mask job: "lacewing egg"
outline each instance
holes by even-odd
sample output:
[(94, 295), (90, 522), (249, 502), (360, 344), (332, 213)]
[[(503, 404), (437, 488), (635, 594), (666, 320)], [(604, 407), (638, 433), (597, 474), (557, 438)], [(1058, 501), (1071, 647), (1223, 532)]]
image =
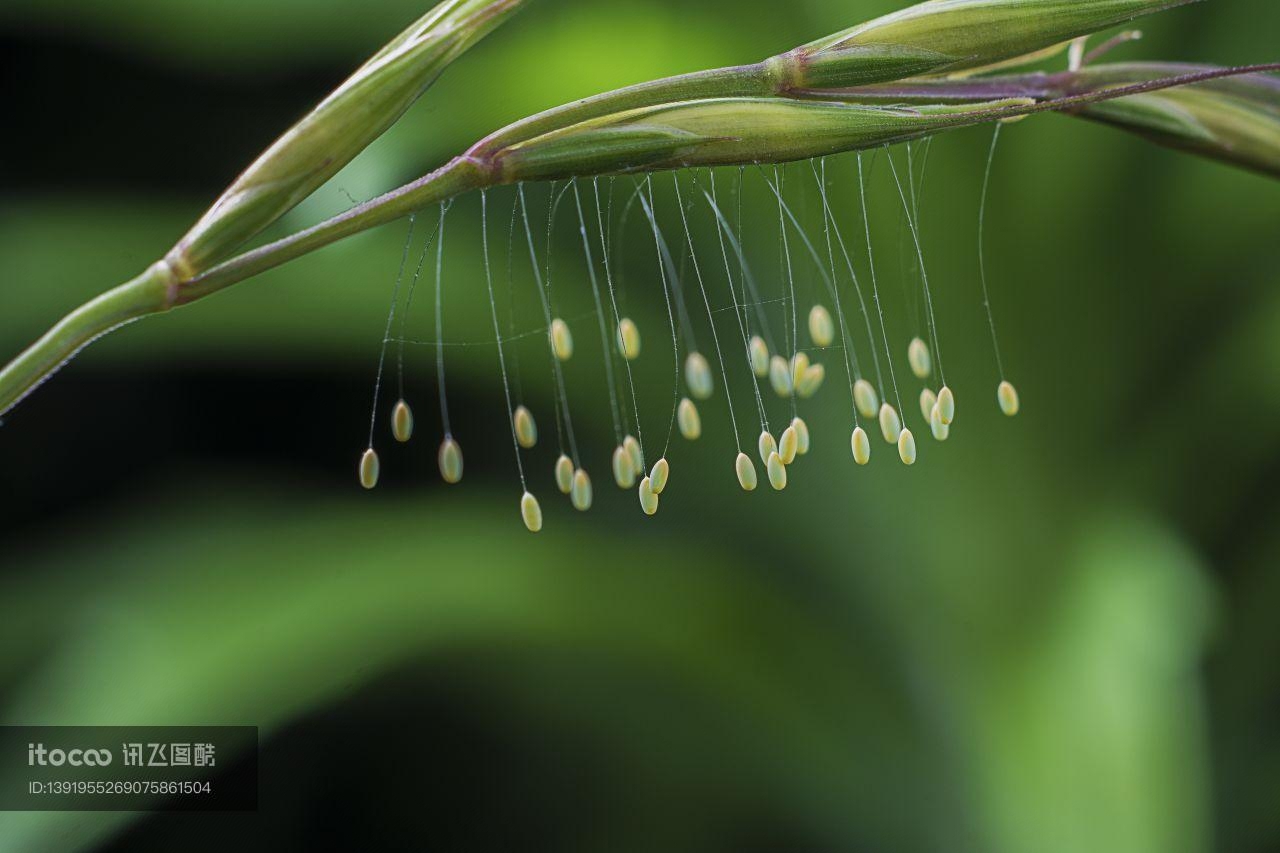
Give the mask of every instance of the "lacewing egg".
[(879, 421), (883, 436), (886, 442), (892, 444), (897, 442), (902, 431), (902, 424), (899, 414), (893, 406), (886, 402), (881, 407), (879, 415)]
[(651, 487), (656, 495), (661, 495), (668, 484), (670, 467), (668, 461), (663, 457), (654, 465), (649, 478), (651, 482)]
[(743, 490), (749, 492), (754, 491), (757, 487), (758, 483), (756, 471), (750, 458), (744, 453), (739, 452), (735, 462), (735, 469), (738, 480)]
[(998, 391), (998, 399), (1001, 410), (1007, 417), (1014, 417), (1020, 412), (1020, 401), (1018, 393), (1016, 389), (1010, 382), (1005, 381), (1000, 384)]
[(698, 352), (693, 352), (687, 357), (685, 365), (685, 378), (691, 394), (696, 400), (707, 400), (713, 395), (714, 384), (710, 366), (706, 358)]
[(531, 412), (527, 407), (520, 405), (515, 411), (513, 418), (514, 428), (518, 444), (523, 448), (530, 449), (536, 446), (538, 437), (536, 423)]
[(700, 416), (696, 405), (687, 398), (683, 398), (679, 405), (677, 419), (680, 432), (685, 439), (692, 441), (699, 439), (702, 430)]
[(785, 489), (787, 484), (787, 472), (786, 468), (777, 452), (772, 452), (769, 457), (766, 466), (770, 484), (775, 491), (781, 491)]
[(371, 447), (362, 456), (359, 467), (359, 477), (361, 485), (367, 490), (375, 489), (379, 479), (380, 465), (378, 454)]
[(809, 316), (809, 329), (811, 339), (815, 346), (825, 348), (832, 345), (835, 333), (833, 320), (827, 309), (821, 305), (815, 305), (812, 309)]
[(659, 496), (653, 491), (651, 478), (647, 476), (641, 480), (638, 491), (639, 499), (643, 512), (649, 516), (655, 515), (658, 510), (659, 502)]
[(574, 472), (573, 462), (566, 455), (561, 455), (556, 462), (555, 471), (555, 478), (557, 486), (562, 494), (571, 494)]
[(908, 353), (909, 364), (916, 377), (923, 380), (928, 378), (932, 372), (932, 361), (930, 351), (926, 343), (921, 338), (917, 337), (910, 342)]
[(626, 360), (635, 360), (640, 356), (641, 348), (640, 334), (636, 325), (631, 319), (625, 318), (620, 321), (617, 331), (617, 341), (620, 352)]
[(400, 400), (394, 408), (392, 418), (392, 429), (395, 439), (401, 443), (408, 443), (412, 437), (414, 426), (414, 420), (411, 408), (404, 400)]
[(443, 480), (449, 484), (457, 484), (463, 478), (463, 456), (459, 445), (451, 438), (446, 438), (442, 443), (438, 453), (438, 464)]
[(901, 460), (906, 465), (910, 466), (915, 464), (917, 457), (917, 449), (915, 440), (911, 430), (903, 428), (898, 441), (898, 448)]
[(542, 529), (543, 521), (541, 508), (536, 498), (526, 491), (521, 500), (521, 515), (525, 525), (530, 532), (537, 533)]

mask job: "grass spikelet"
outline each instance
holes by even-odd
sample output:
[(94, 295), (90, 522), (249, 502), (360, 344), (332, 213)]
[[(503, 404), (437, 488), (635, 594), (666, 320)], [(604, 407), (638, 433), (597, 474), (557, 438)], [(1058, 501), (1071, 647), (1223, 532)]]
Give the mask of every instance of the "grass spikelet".
[(359, 477), (362, 487), (367, 490), (373, 490), (378, 484), (380, 472), (380, 463), (378, 455), (374, 449), (370, 448), (362, 456), (359, 467)]
[(945, 441), (949, 438), (950, 427), (941, 421), (940, 408), (935, 404), (932, 410), (929, 418), (929, 422), (932, 434), (935, 439), (940, 442)]
[(542, 512), (538, 501), (531, 493), (525, 492), (522, 497), (520, 506), (522, 519), (528, 530), (533, 533), (537, 533), (541, 531), (543, 524)]
[(806, 369), (796, 386), (797, 395), (803, 399), (809, 399), (817, 394), (825, 380), (825, 366), (821, 364), (813, 364)]
[(831, 346), (835, 338), (834, 322), (829, 311), (823, 305), (815, 305), (810, 312), (808, 321), (809, 325), (810, 338), (814, 345), (820, 348), (825, 348)]
[(787, 470), (780, 456), (776, 451), (770, 454), (766, 463), (766, 468), (771, 487), (776, 491), (781, 491), (785, 489), (787, 484)]
[(632, 361), (638, 358), (641, 352), (641, 338), (636, 324), (630, 318), (623, 318), (618, 325), (616, 338), (620, 353), (627, 361)]
[(644, 513), (648, 516), (653, 516), (657, 513), (659, 506), (659, 495), (653, 490), (651, 478), (646, 475), (641, 481), (639, 485), (638, 494), (641, 507)]
[(908, 358), (911, 369), (917, 378), (923, 380), (928, 379), (932, 372), (932, 360), (930, 350), (923, 339), (916, 337), (911, 342), (908, 349)]
[(779, 442), (778, 453), (784, 465), (791, 465), (794, 461), (799, 451), (799, 435), (794, 425), (787, 427), (783, 432)]
[(571, 359), (574, 349), (574, 344), (572, 334), (568, 324), (563, 320), (558, 318), (552, 321), (549, 334), (550, 344), (554, 355), (559, 361), (566, 362)]
[(462, 480), (464, 468), (463, 454), (459, 445), (453, 438), (447, 437), (442, 443), (438, 452), (438, 466), (443, 480), (448, 484), (457, 484)]
[(917, 459), (917, 448), (915, 439), (910, 429), (904, 428), (901, 432), (898, 441), (898, 448), (900, 457), (903, 463), (908, 466), (914, 465)]
[(414, 420), (411, 408), (404, 400), (400, 400), (393, 409), (392, 420), (392, 430), (394, 438), (401, 443), (406, 443), (411, 440), (414, 427)]
[(525, 449), (530, 449), (536, 446), (538, 436), (536, 423), (530, 410), (521, 404), (515, 411), (512, 419), (517, 440), (520, 446)]
[(683, 398), (678, 407), (677, 418), (678, 426), (682, 436), (687, 440), (693, 441), (700, 438), (702, 430), (700, 415), (696, 406), (689, 398)]
[(393, 125), (456, 58), (522, 7), (524, 0), (446, 0), (423, 16), (374, 55), (347, 80), (288, 131), (243, 172), (168, 255), (167, 263), (178, 270), (201, 270), (224, 258), (313, 193), (377, 138)]
[(803, 456), (809, 453), (811, 445), (811, 439), (809, 429), (806, 422), (801, 417), (794, 417), (790, 426), (795, 430), (797, 437), (797, 454)]
[(998, 389), (998, 399), (1001, 410), (1007, 417), (1014, 417), (1020, 412), (1020, 399), (1016, 389), (1009, 381), (1002, 381)]
[(898, 443), (903, 427), (898, 411), (886, 401), (881, 407), (879, 414), (879, 422), (885, 442), (892, 444)]
[(1190, 0), (943, 0), (914, 5), (799, 48), (804, 59), (803, 80), (810, 87), (853, 85), (862, 82), (982, 68), (1038, 52), (1075, 38), (1183, 3)]
[(938, 395), (938, 405), (941, 421), (945, 425), (950, 426), (954, 421), (956, 409), (956, 404), (953, 392), (945, 385), (940, 391)]
[(871, 446), (868, 434), (862, 427), (857, 427), (853, 432), (851, 442), (852, 454), (855, 461), (860, 467), (869, 464), (871, 453)]
[(574, 474), (574, 467), (572, 461), (568, 456), (562, 454), (558, 459), (555, 468), (555, 478), (557, 486), (562, 494), (569, 495), (572, 490)]
[(714, 383), (710, 366), (707, 360), (701, 353), (693, 352), (686, 358), (685, 369), (685, 379), (693, 398), (699, 400), (707, 400), (713, 395)]
[(793, 395), (792, 372), (785, 358), (779, 355), (773, 355), (769, 363), (769, 377), (772, 388), (779, 397), (788, 399)]
[(880, 410), (880, 402), (878, 394), (870, 382), (864, 379), (858, 379), (854, 386), (854, 397), (856, 406), (860, 415), (865, 418), (872, 419), (877, 418)]
[(773, 435), (767, 429), (760, 434), (758, 442), (758, 450), (762, 463), (766, 463), (770, 455), (778, 450), (778, 445)]
[(572, 506), (578, 511), (585, 512), (591, 508), (593, 497), (593, 493), (591, 481), (585, 470), (579, 469), (574, 473), (572, 486), (570, 494)]
[(752, 370), (757, 378), (763, 379), (769, 376), (770, 370), (770, 354), (767, 344), (759, 335), (751, 337), (749, 344), (749, 353)]
[(660, 496), (664, 491), (669, 481), (670, 465), (665, 457), (658, 460), (653, 467), (650, 473), (649, 479), (654, 493)]
[(735, 472), (741, 487), (744, 491), (751, 492), (757, 488), (758, 484), (757, 473), (749, 456), (741, 452), (736, 456), (735, 467)]
[(615, 481), (619, 488), (626, 490), (632, 488), (635, 484), (637, 473), (632, 466), (631, 456), (624, 447), (620, 445), (615, 450), (612, 457), (612, 469)]
[(937, 403), (937, 396), (932, 389), (926, 388), (922, 390), (920, 397), (920, 404), (922, 416), (926, 421), (930, 420)]

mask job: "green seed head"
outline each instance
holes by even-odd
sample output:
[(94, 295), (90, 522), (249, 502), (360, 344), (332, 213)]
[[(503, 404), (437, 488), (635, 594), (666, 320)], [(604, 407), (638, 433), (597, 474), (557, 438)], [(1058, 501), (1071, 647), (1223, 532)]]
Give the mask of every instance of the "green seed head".
[(438, 454), (438, 465), (443, 480), (448, 484), (457, 484), (462, 480), (464, 467), (462, 451), (456, 441), (449, 437), (442, 442)]
[(935, 0), (918, 4), (833, 35), (798, 49), (795, 53), (800, 57), (796, 85), (801, 88), (846, 87), (946, 72), (980, 68), (1039, 51), (1190, 0)]
[(516, 437), (520, 446), (526, 449), (532, 449), (537, 444), (537, 430), (536, 423), (530, 411), (522, 405), (517, 407), (513, 417), (513, 421)]
[(448, 65), (522, 6), (525, 0), (447, 0), (430, 11), (378, 52), (330, 95), (275, 142), (225, 192), (174, 249), (169, 260), (181, 273), (189, 274), (209, 268), (304, 200), (388, 129), (438, 77)]
[(530, 532), (537, 533), (541, 531), (543, 524), (542, 511), (536, 498), (526, 491), (521, 500), (521, 515), (525, 525)]
[(789, 399), (793, 395), (792, 373), (786, 359), (778, 355), (773, 355), (769, 363), (769, 377), (772, 388), (778, 396)]
[(634, 109), (592, 119), (512, 144), (498, 154), (504, 181), (545, 180), (639, 171), (796, 161), (925, 137), (963, 126), (990, 121), (992, 110), (1013, 110), (1035, 105), (1034, 99), (1018, 98), (992, 102), (899, 107), (773, 97), (733, 97), (696, 99)]
[(1001, 410), (1007, 417), (1014, 417), (1020, 412), (1020, 401), (1018, 393), (1015, 387), (1006, 380), (1000, 384), (998, 391), (998, 399)]
[(392, 429), (394, 438), (401, 443), (407, 443), (412, 437), (414, 425), (413, 415), (409, 406), (404, 400), (400, 400), (393, 409), (392, 420)]
[(811, 339), (814, 345), (820, 348), (830, 347), (834, 341), (835, 332), (832, 317), (825, 307), (821, 305), (815, 305), (811, 310), (809, 317), (809, 330)]
[(851, 443), (853, 456), (856, 463), (861, 466), (865, 466), (869, 463), (871, 455), (871, 446), (869, 438), (863, 427), (856, 427), (853, 433)]
[(380, 464), (378, 454), (371, 447), (362, 456), (359, 467), (359, 478), (362, 486), (367, 490), (372, 490), (377, 486), (380, 473)]
[(712, 396), (714, 384), (710, 366), (706, 358), (698, 352), (693, 352), (686, 358), (685, 369), (685, 378), (692, 396), (698, 400), (706, 400)]
[(589, 510), (592, 504), (593, 494), (591, 481), (585, 470), (579, 469), (574, 473), (572, 488), (570, 494), (573, 507), (582, 512)]
[(669, 475), (670, 467), (668, 461), (663, 457), (654, 465), (649, 477), (653, 491), (656, 495), (660, 495), (664, 492), (669, 480)]
[(643, 511), (647, 516), (652, 516), (657, 513), (659, 505), (659, 495), (653, 490), (651, 478), (647, 476), (641, 480), (638, 491), (639, 500)]
[(937, 401), (937, 396), (929, 387), (922, 390), (920, 397), (920, 404), (922, 415), (925, 420), (929, 420), (936, 405)]
[(864, 379), (858, 379), (854, 386), (854, 397), (856, 406), (860, 415), (865, 418), (872, 419), (877, 417), (880, 409), (879, 397), (871, 383)]
[(759, 455), (763, 463), (767, 463), (768, 457), (778, 449), (776, 441), (770, 432), (766, 430), (760, 434), (758, 442), (758, 449)]
[(904, 428), (901, 432), (898, 441), (898, 447), (900, 458), (904, 464), (910, 466), (915, 464), (917, 457), (917, 449), (915, 440), (911, 430)]
[(684, 397), (679, 404), (677, 418), (679, 428), (682, 435), (685, 439), (692, 441), (700, 438), (702, 430), (700, 415), (696, 406), (690, 399)]
[(802, 456), (807, 455), (810, 449), (810, 433), (806, 423), (801, 417), (795, 417), (790, 426), (796, 431), (797, 439), (797, 453)]
[(574, 473), (574, 469), (572, 461), (566, 456), (562, 454), (557, 460), (555, 468), (555, 478), (558, 489), (564, 494), (569, 495), (572, 489)]
[(779, 442), (778, 453), (784, 465), (789, 465), (793, 463), (799, 451), (799, 435), (794, 425), (787, 427), (783, 432)]
[(896, 409), (886, 401), (881, 407), (879, 415), (879, 421), (883, 436), (886, 442), (892, 444), (898, 442), (900, 436), (903, 429), (901, 419)]
[[(1275, 143), (1280, 134), (1280, 90), (1273, 75), (1254, 74), (1175, 88), (1090, 105), (1081, 112), (1083, 116), (1135, 133), (1155, 143), (1195, 153), (1280, 178), (1280, 147)], [(1076, 74), (1080, 87), (1093, 92), (1120, 85), (1141, 83), (1167, 76), (1213, 70), (1212, 66), (1159, 63), (1119, 63), (1087, 66)]]
[(627, 490), (633, 487), (638, 473), (633, 469), (631, 456), (623, 446), (618, 446), (613, 453), (612, 462), (612, 468), (615, 481), (619, 488)]
[(744, 491), (750, 492), (756, 490), (758, 483), (757, 474), (751, 459), (744, 453), (740, 453), (736, 456), (735, 467), (735, 471), (741, 487)]
[(931, 412), (929, 419), (930, 428), (935, 439), (939, 441), (946, 441), (949, 437), (950, 427), (941, 421), (940, 408), (936, 403)]
[(634, 360), (640, 356), (641, 348), (640, 334), (636, 325), (630, 318), (623, 318), (619, 323), (617, 331), (617, 344), (623, 357), (628, 360)]
[(911, 368), (916, 377), (922, 380), (926, 379), (932, 374), (932, 360), (928, 346), (921, 338), (917, 337), (911, 341), (908, 352), (908, 359)]
[(550, 345), (554, 355), (560, 362), (566, 362), (572, 357), (574, 349), (573, 338), (569, 327), (565, 321), (557, 318), (552, 322), (549, 333)]
[(775, 491), (781, 491), (786, 488), (787, 482), (787, 470), (780, 456), (776, 451), (769, 455), (766, 465), (767, 472), (770, 484)]
[(803, 399), (809, 399), (816, 395), (825, 380), (825, 367), (821, 364), (813, 364), (808, 367), (796, 386), (797, 395)]
[(770, 355), (767, 344), (760, 336), (753, 336), (750, 340), (748, 347), (752, 371), (757, 378), (765, 378), (769, 375), (770, 363)]
[(940, 413), (941, 422), (949, 427), (953, 423), (956, 411), (956, 404), (953, 392), (949, 387), (944, 386), (940, 391), (938, 395), (938, 405)]

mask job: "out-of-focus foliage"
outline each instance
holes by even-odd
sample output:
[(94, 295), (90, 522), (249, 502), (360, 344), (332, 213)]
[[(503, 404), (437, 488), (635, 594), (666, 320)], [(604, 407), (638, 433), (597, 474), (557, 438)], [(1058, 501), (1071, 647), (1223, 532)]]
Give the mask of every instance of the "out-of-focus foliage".
[[(1004, 130), (988, 212), (987, 265), (1006, 364), (1023, 397), (1018, 420), (1000, 417), (976, 267), (976, 213), (989, 129), (955, 133), (930, 147), (922, 201), (924, 239), (947, 373), (961, 412), (947, 446), (921, 440), (921, 463), (905, 471), (882, 442), (868, 470), (852, 466), (838, 353), (827, 356), (827, 387), (805, 411), (816, 444), (781, 495), (737, 491), (723, 392), (700, 406), (706, 433), (698, 445), (672, 444), (672, 481), (654, 520), (608, 483), (609, 415), (576, 222), (567, 204), (558, 213), (552, 282), (578, 346), (567, 376), (577, 429), (596, 483), (596, 510), (582, 517), (554, 494), (551, 384), (540, 334), (513, 345), (524, 400), (540, 418), (545, 442), (526, 462), (548, 520), (542, 537), (524, 534), (494, 348), (450, 347), (448, 377), (468, 478), (455, 490), (438, 486), (432, 350), (406, 348), (407, 384), (418, 422), (415, 444), (394, 449), (381, 414), (384, 489), (365, 496), (355, 482), (378, 348), (405, 230), (394, 226), (331, 248), (190, 309), (135, 325), (98, 345), (0, 427), (4, 544), (0, 561), (0, 722), (253, 723), (263, 727), (264, 810), (256, 817), (202, 824), (132, 815), (0, 814), (0, 848), (153, 850), (304, 845), (309, 831), (359, 847), (690, 850), (1263, 851), (1276, 846), (1280, 737), (1271, 718), (1279, 690), (1274, 473), (1280, 468), (1280, 299), (1274, 241), (1280, 197), (1273, 183), (1082, 122), (1046, 115)], [(346, 2), (9, 2), (0, 7), (0, 33), (20, 98), (5, 124), (18, 153), (0, 171), (0, 344), (13, 353), (67, 308), (134, 273), (168, 246), (246, 162), (374, 48), (424, 9), (401, 0), (352, 14)], [(493, 128), (547, 105), (660, 75), (755, 59), (896, 8), (881, 0), (553, 2), (537, 3), (466, 58), (396, 127), (283, 224), (297, 228), (417, 175)], [(1126, 56), (1234, 64), (1272, 59), (1280, 8), (1211, 2), (1154, 17)], [(637, 370), (646, 438), (660, 446), (669, 413), (671, 368), (651, 238), (636, 207), (619, 239), (620, 298), (646, 338)], [(918, 386), (901, 368), (921, 310), (896, 195), (883, 156), (868, 160), (877, 260), (909, 423)], [(456, 343), (491, 339), (480, 257), (479, 204), (467, 199), (449, 215), (445, 333)], [(743, 231), (764, 290), (779, 297), (776, 209), (751, 171)], [(860, 237), (854, 161), (829, 161), (833, 205), (854, 248)], [(511, 195), (490, 195), (492, 258), (504, 274)], [(418, 762), (411, 773), (362, 752), (373, 731), (395, 738)], [(816, 197), (807, 164), (787, 170), (788, 199), (811, 213)], [(517, 332), (537, 329), (531, 279), (519, 267)], [(656, 179), (658, 214), (671, 241), (679, 234), (668, 177)], [(432, 339), (429, 291), (419, 290), (410, 336)], [(705, 268), (719, 259), (709, 221), (694, 223)], [(803, 313), (822, 288), (798, 254)], [(372, 775), (396, 791), (383, 801), (366, 792)], [(744, 378), (736, 378), (740, 420), (751, 415)], [(711, 357), (706, 318), (692, 311), (703, 350)], [(615, 225), (631, 185), (615, 184)], [(81, 98), (92, 126), (66, 119)], [(546, 189), (528, 189), (542, 223)], [(207, 127), (198, 115), (241, 117)]]

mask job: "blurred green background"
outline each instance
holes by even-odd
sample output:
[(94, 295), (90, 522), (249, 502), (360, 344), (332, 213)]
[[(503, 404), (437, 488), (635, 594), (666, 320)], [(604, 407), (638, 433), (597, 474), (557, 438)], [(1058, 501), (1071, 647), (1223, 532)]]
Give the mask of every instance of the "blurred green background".
[[(849, 412), (838, 352), (827, 353), (828, 385), (804, 410), (816, 443), (782, 495), (738, 491), (722, 387), (703, 407), (703, 440), (671, 445), (672, 484), (653, 520), (608, 482), (612, 432), (576, 221), (565, 205), (553, 236), (553, 289), (579, 341), (567, 378), (580, 443), (596, 484), (596, 509), (580, 516), (554, 491), (551, 379), (540, 334), (513, 345), (523, 398), (539, 418), (544, 441), (525, 461), (548, 522), (538, 538), (524, 532), (494, 348), (449, 349), (450, 400), (468, 467), (464, 486), (445, 490), (434, 471), (439, 425), (431, 350), (406, 348), (406, 385), (419, 419), (414, 443), (393, 447), (380, 404), (383, 487), (366, 495), (355, 482), (387, 305), (406, 234), (400, 224), (334, 246), (190, 309), (135, 325), (94, 346), (0, 427), (0, 723), (248, 725), (262, 726), (261, 810), (255, 815), (0, 814), (0, 850), (338, 849), (773, 851), (1265, 851), (1280, 848), (1280, 498), (1280, 304), (1276, 184), (1065, 117), (1045, 116), (1008, 128), (996, 159), (988, 220), (988, 268), (1007, 369), (1023, 395), (1023, 416), (1002, 418), (977, 275), (977, 206), (990, 129), (957, 132), (933, 143), (923, 193), (923, 230), (946, 366), (961, 414), (946, 446), (927, 439), (902, 356), (921, 316), (915, 272), (882, 154), (873, 170), (872, 220), (896, 366), (922, 460), (908, 471), (879, 440), (868, 470), (848, 459)], [(167, 248), (243, 165), (425, 6), (418, 0), (64, 0), (7, 0), (0, 8), (6, 111), (0, 172), (0, 342), (8, 358), (78, 302), (136, 273)], [(505, 122), (575, 97), (661, 75), (756, 60), (899, 6), (892, 0), (539, 1), (458, 64), (402, 122), (278, 228), (298, 228), (416, 176)], [(1156, 16), (1122, 56), (1232, 63), (1274, 61), (1280, 6), (1220, 0)], [(646, 337), (637, 375), (645, 435), (660, 447), (670, 411), (671, 357), (651, 242), (637, 208), (619, 238), (620, 297)], [(451, 213), (446, 254), (446, 336), (454, 342), (492, 339), (481, 267), (479, 207), (472, 198)], [(767, 299), (780, 297), (776, 213), (756, 172), (746, 173), (745, 241)], [(511, 193), (489, 196), (500, 302), (522, 332), (541, 325), (526, 266), (516, 265), (514, 304), (504, 294)], [(855, 160), (829, 161), (834, 206), (852, 246), (859, 246)], [(695, 238), (717, 308), (727, 303), (713, 229), (698, 207)], [(788, 199), (814, 224), (815, 185), (805, 164), (787, 169)], [(757, 432), (737, 348), (733, 389), (746, 445)], [(795, 255), (802, 313), (821, 293), (811, 264)], [(669, 176), (659, 178), (658, 206), (667, 238), (678, 245)], [(431, 340), (429, 290), (421, 290), (409, 335)], [(705, 312), (689, 301), (704, 353), (711, 350)], [(532, 187), (539, 224), (547, 189)], [(721, 312), (727, 349), (738, 332)], [(789, 407), (769, 395), (775, 424)], [(717, 178), (731, 199), (735, 171)]]

